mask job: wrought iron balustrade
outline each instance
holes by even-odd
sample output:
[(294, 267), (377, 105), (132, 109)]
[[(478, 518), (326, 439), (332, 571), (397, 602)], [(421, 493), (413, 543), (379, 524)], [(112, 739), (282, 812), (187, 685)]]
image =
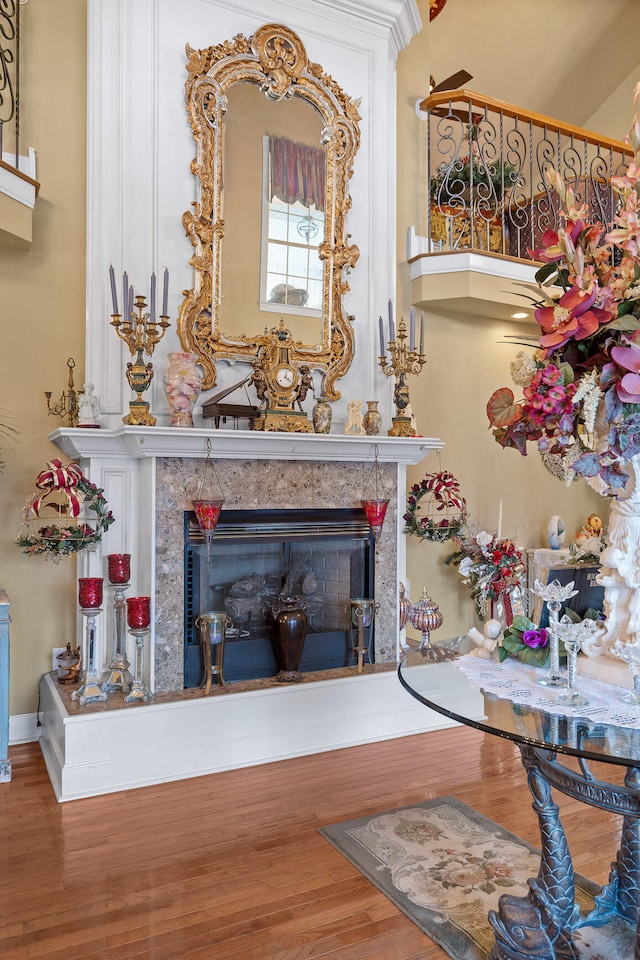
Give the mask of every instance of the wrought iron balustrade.
[(19, 51), (20, 39), (20, 8), (22, 0), (1, 0), (0, 5), (0, 161), (19, 169), (20, 109), (19, 91), (20, 63)]
[(629, 145), (462, 89), (429, 96), (418, 105), (425, 120), (428, 199), (426, 217), (430, 252), (477, 250), (530, 261), (529, 250), (539, 248), (544, 231), (559, 227), (560, 197), (545, 181), (544, 172), (552, 166), (573, 189), (578, 202), (587, 204), (589, 218), (611, 225), (615, 216), (616, 199), (611, 180), (634, 154)]

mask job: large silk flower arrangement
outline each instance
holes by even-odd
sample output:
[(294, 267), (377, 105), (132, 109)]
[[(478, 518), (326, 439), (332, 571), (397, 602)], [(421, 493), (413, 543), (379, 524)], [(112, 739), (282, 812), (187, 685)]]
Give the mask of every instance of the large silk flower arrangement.
[(589, 220), (586, 206), (579, 203), (572, 189), (551, 166), (545, 173), (546, 182), (561, 198), (560, 226), (557, 231), (549, 230), (541, 238), (542, 247), (529, 253), (544, 264), (535, 275), (537, 287), (531, 287), (536, 319), (541, 330), (533, 356), (520, 352), (511, 366), (512, 380), (523, 389), (523, 399), (518, 401), (508, 386), (495, 390), (486, 407), (496, 442), (527, 455), (527, 442), (535, 442), (546, 463), (551, 462), (568, 483), (578, 475), (588, 479), (600, 493), (617, 498), (621, 496), (629, 478), (627, 462), (640, 452), (640, 82), (634, 90), (634, 120), (626, 139), (635, 154), (624, 171), (610, 179), (618, 204), (613, 228), (608, 231), (603, 223)]

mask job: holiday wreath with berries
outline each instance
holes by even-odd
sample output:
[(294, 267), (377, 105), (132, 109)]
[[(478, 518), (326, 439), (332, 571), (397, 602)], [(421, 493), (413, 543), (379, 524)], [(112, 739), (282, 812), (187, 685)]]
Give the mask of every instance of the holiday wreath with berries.
[(403, 518), (405, 522), (405, 532), (417, 536), (421, 539), (436, 542), (444, 542), (459, 534), (466, 518), (466, 502), (460, 491), (459, 481), (447, 470), (426, 475), (420, 483), (413, 484), (409, 491), (407, 499), (407, 508)]
[[(23, 514), (27, 532), (19, 534), (16, 542), (27, 556), (43, 555), (56, 561), (63, 557), (96, 546), (101, 540), (103, 534), (115, 520), (103, 495), (103, 490), (86, 478), (79, 467), (73, 463), (65, 465), (57, 458), (48, 462), (46, 468), (36, 477), (36, 485), (42, 493), (30, 496), (27, 500)], [(42, 509), (49, 509), (76, 522), (66, 524), (50, 522), (32, 531), (34, 519), (41, 520)], [(95, 515), (95, 519), (87, 516), (89, 512)], [(56, 498), (53, 494), (62, 494)]]

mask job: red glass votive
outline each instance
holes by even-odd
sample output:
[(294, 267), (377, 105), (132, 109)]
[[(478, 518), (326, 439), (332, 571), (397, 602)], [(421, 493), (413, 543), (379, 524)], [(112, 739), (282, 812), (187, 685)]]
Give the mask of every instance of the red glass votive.
[(127, 618), (128, 626), (132, 629), (146, 629), (150, 623), (150, 607), (151, 597), (133, 597), (126, 599), (127, 609)]
[(222, 506), (224, 503), (224, 498), (216, 500), (200, 500), (192, 501), (197, 520), (200, 528), (204, 532), (213, 531), (216, 527)]
[(103, 599), (103, 578), (94, 578), (79, 578), (78, 582), (79, 586), (78, 599), (79, 597), (79, 606), (83, 609), (95, 609), (100, 607)]
[(107, 556), (108, 566), (108, 576), (111, 584), (127, 584), (130, 579), (130, 554), (111, 554)]

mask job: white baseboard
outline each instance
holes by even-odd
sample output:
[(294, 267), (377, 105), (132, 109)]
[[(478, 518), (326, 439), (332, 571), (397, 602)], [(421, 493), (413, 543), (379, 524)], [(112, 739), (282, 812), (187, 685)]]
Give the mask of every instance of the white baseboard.
[(38, 741), (40, 734), (40, 730), (37, 725), (37, 713), (26, 714), (10, 716), (9, 721), (9, 745), (32, 742)]

